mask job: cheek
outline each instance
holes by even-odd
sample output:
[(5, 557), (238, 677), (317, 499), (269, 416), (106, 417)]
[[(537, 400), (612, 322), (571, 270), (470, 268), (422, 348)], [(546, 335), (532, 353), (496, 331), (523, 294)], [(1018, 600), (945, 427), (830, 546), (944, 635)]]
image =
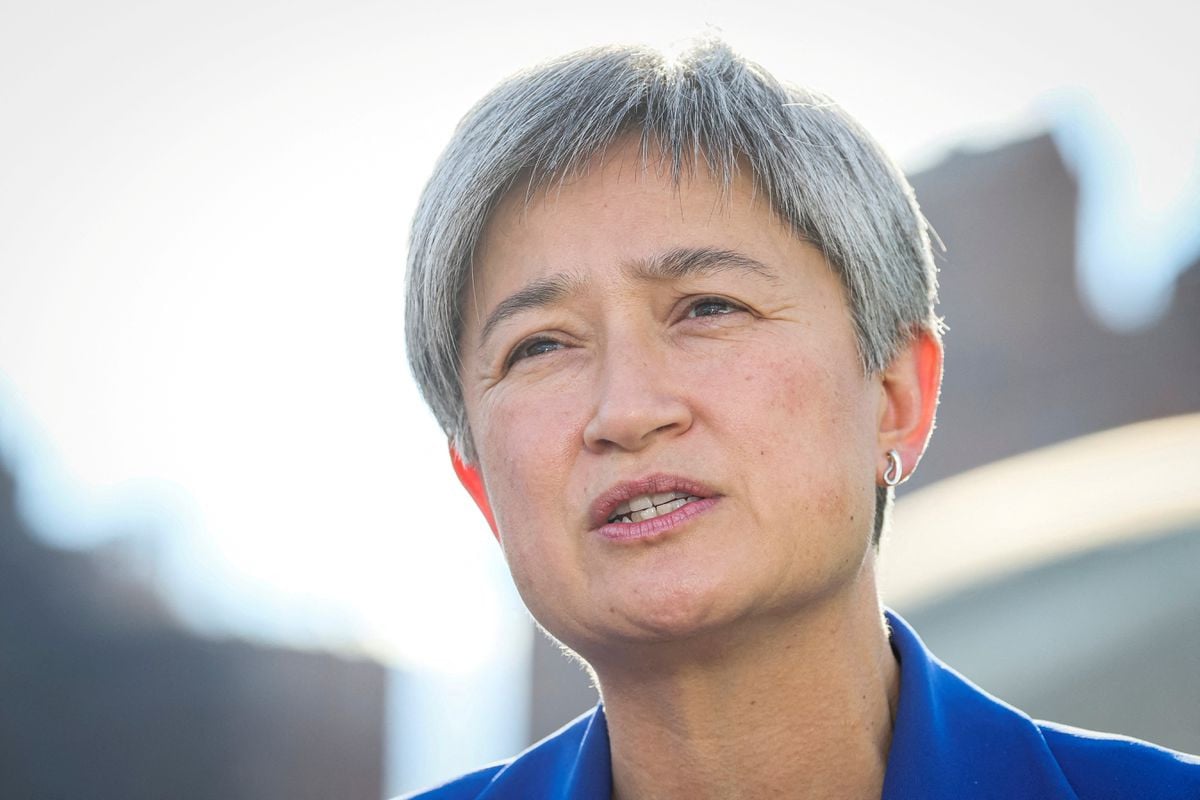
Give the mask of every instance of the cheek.
[(820, 519), (836, 526), (838, 519), (856, 525), (873, 501), (873, 423), (868, 382), (862, 375), (854, 354), (805, 350), (795, 346), (773, 350), (765, 347), (745, 352), (723, 363), (697, 385), (696, 394), (714, 425), (724, 429), (723, 438), (733, 450), (731, 462), (754, 466), (746, 475), (755, 485), (747, 488), (760, 499), (760, 506), (786, 518)]
[(710, 418), (717, 427), (726, 429), (740, 447), (760, 450), (746, 455), (769, 456), (799, 436), (808, 439), (810, 448), (818, 443), (812, 440), (812, 428), (817, 418), (836, 412), (838, 403), (831, 395), (838, 391), (827, 373), (803, 355), (776, 355), (764, 349), (733, 352), (729, 357), (708, 365), (698, 374), (692, 395), (699, 407), (701, 416)]
[(569, 495), (567, 481), (583, 430), (577, 419), (580, 404), (555, 401), (540, 402), (534, 407), (508, 403), (486, 418), (479, 452), (486, 475), (493, 476), (486, 484), (500, 536), (502, 549), (515, 585), (526, 606), (537, 620), (552, 621), (556, 607), (568, 605), (576, 590), (571, 579), (577, 571), (578, 554), (572, 546), (573, 538), (566, 534), (572, 524), (571, 508), (562, 500)]
[(563, 524), (563, 520), (550, 518), (562, 507), (563, 485), (569, 472), (569, 462), (578, 450), (584, 423), (578, 410), (584, 406), (577, 399), (562, 393), (539, 395), (536, 400), (512, 393), (491, 403), (471, 420), (485, 474), (489, 499), (503, 538), (510, 533), (515, 535)]

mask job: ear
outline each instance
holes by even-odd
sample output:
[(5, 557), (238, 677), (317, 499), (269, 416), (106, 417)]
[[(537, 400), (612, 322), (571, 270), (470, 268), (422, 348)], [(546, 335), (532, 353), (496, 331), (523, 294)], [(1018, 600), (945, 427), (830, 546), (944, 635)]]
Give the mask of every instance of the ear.
[(900, 455), (903, 466), (903, 480), (911, 475), (923, 454), (933, 428), (942, 379), (943, 350), (940, 338), (928, 331), (921, 331), (899, 352), (882, 374), (882, 399), (879, 419), (877, 468), (879, 485), (883, 485), (882, 476), (888, 465), (887, 452), (894, 449)]
[(500, 538), (483, 482), (482, 476), (477, 466), (468, 464), (463, 459), (453, 444), (449, 444), (449, 453), (454, 471), (460, 482), (474, 501), (486, 520), (498, 542)]

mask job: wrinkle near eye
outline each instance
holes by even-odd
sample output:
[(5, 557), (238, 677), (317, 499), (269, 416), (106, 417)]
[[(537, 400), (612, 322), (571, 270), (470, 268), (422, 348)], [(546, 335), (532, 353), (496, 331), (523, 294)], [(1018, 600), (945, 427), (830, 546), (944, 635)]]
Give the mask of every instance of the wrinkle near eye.
[(502, 371), (489, 364), (484, 364), (473, 376), (473, 383), (481, 388), (485, 391), (493, 387), (502, 379), (503, 375)]

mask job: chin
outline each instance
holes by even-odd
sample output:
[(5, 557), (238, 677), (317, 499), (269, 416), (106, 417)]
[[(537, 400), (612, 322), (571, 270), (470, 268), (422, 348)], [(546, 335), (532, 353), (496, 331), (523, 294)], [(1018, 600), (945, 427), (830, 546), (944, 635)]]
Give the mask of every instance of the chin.
[(625, 612), (625, 621), (629, 631), (628, 638), (635, 641), (677, 641), (692, 638), (721, 627), (728, 622), (727, 615), (720, 612), (719, 604), (712, 598), (695, 597), (683, 590), (677, 590), (664, 597), (656, 598), (642, 606)]
[(697, 587), (683, 582), (654, 589), (646, 587), (607, 603), (599, 602), (595, 607), (609, 609), (601, 618), (575, 621), (576, 636), (559, 637), (574, 650), (590, 661), (593, 655), (630, 646), (680, 643), (707, 638), (729, 628), (741, 616), (732, 600), (714, 587)]

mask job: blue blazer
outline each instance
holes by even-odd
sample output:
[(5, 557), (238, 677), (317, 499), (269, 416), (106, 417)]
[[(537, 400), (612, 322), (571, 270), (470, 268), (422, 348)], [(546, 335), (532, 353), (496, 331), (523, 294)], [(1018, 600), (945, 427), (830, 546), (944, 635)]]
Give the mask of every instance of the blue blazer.
[[(888, 611), (892, 644), (901, 665), (900, 697), (881, 800), (1127, 800), (1200, 800), (1200, 759), (1136, 740), (1037, 721), (982, 691), (934, 657), (911, 628), (898, 616)], [(418, 800), (610, 800), (612, 791), (609, 742), (602, 704), (509, 761), (492, 765), (410, 798)]]

